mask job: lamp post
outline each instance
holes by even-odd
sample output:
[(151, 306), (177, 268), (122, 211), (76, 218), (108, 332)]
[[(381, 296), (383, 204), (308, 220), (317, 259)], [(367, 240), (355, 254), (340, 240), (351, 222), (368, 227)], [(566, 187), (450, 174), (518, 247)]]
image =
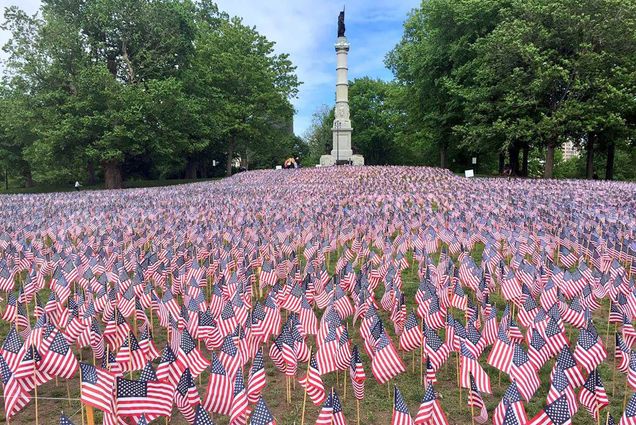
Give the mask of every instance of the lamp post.
[(336, 165), (339, 165), (339, 133), (342, 124), (340, 120), (339, 120), (335, 122), (336, 132), (337, 139), (336, 142), (337, 142), (336, 145), (337, 154)]

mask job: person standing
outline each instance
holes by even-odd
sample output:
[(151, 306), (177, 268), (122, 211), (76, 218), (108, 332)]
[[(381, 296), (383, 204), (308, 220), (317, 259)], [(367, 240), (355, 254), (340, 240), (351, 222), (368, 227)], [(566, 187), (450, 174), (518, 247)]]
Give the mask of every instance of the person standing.
[(76, 181), (74, 186), (76, 191), (80, 191), (81, 183), (80, 185), (79, 181)]

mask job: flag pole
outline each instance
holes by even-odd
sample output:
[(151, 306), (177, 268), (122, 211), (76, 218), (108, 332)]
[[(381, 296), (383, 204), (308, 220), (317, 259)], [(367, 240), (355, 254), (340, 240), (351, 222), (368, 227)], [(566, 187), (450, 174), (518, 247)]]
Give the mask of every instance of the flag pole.
[(357, 425), (360, 425), (360, 401), (357, 397), (356, 399), (356, 403), (357, 421)]
[[(34, 366), (33, 372), (34, 384), (34, 388), (35, 410), (35, 425), (39, 425), (38, 408), (38, 389), (35, 364)], [(35, 354), (33, 351), (33, 345), (31, 345), (32, 354), (35, 360)]]
[(344, 371), (343, 384), (343, 402), (346, 402), (347, 390), (347, 370), (346, 367)]
[(425, 320), (423, 316), (422, 321), (421, 334), (420, 343), (421, 341), (420, 369), (420, 382), (422, 386), (424, 382), (423, 360), (424, 356), (424, 332)]
[[(80, 379), (80, 403), (81, 417), (82, 425), (86, 424), (85, 423), (84, 416), (84, 405), (81, 401), (81, 390), (82, 374), (81, 365), (79, 369)], [(82, 351), (80, 346), (79, 351), (79, 357), (81, 363), (82, 361)]]
[(456, 361), (457, 369), (457, 381), (459, 389), (459, 408), (461, 411), (462, 401), (462, 389), (460, 379), (459, 352), (457, 352), (457, 357), (456, 355), (457, 363)]
[(312, 351), (310, 348), (310, 355), (309, 360), (307, 366), (307, 372), (305, 378), (304, 393), (303, 400), (303, 404), (301, 418), (301, 425), (304, 425), (305, 418), (306, 404), (307, 393), (308, 383), (308, 379), (310, 368), (310, 367)]

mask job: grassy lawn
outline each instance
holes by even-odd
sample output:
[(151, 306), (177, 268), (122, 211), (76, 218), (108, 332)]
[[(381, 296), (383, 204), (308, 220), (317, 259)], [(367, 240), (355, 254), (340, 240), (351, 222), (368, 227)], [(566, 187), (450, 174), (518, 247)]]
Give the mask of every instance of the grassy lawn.
[[(174, 179), (152, 180), (132, 180), (124, 182), (124, 188), (127, 189), (138, 188), (155, 187), (176, 185), (216, 180), (219, 178), (208, 178), (206, 179)], [(39, 185), (29, 188), (13, 188), (11, 187), (6, 191), (3, 184), (0, 188), (0, 194), (38, 193), (63, 192), (71, 192), (75, 190), (74, 183), (70, 183), (67, 185)], [(82, 186), (81, 190), (104, 190), (103, 184), (88, 186)]]
[[(364, 350), (358, 327), (353, 325), (350, 317), (347, 321), (353, 342), (358, 345), (367, 377), (364, 400), (360, 402), (360, 424), (389, 424), (391, 418), (393, 403), (393, 384), (397, 385), (403, 395), (412, 415), (416, 414), (424, 391), (420, 381), (419, 352), (414, 358), (412, 353), (399, 352), (407, 367), (407, 371), (394, 379), (389, 385), (379, 385), (372, 375), (370, 361)], [(83, 422), (78, 400), (51, 400), (47, 398), (79, 399), (79, 377), (67, 382), (61, 379), (56, 384), (54, 380), (38, 388), (38, 415), (40, 424), (55, 424), (62, 409), (77, 425)], [(267, 403), (280, 425), (300, 424), (304, 393), (299, 384), (295, 383), (291, 404), (286, 403), (284, 375), (277, 371), (266, 353), (267, 386), (263, 393)], [(626, 380), (624, 375), (616, 371), (613, 353), (614, 347), (613, 327), (609, 329), (607, 324), (608, 305), (606, 299), (594, 316), (594, 323), (604, 341), (610, 329), (607, 347), (609, 359), (599, 367), (601, 377), (610, 400), (610, 411), (617, 421), (622, 413)], [(438, 372), (436, 389), (441, 395), (441, 404), (451, 424), (471, 424), (470, 408), (466, 405), (467, 395), (466, 390), (458, 391), (456, 354), (452, 353), (446, 365)], [(339, 394), (348, 423), (355, 424), (357, 407), (347, 372), (323, 376), (326, 389), (334, 387)], [(510, 381), (507, 376), (487, 365), (488, 347), (479, 361), (491, 378), (493, 395), (483, 395), (491, 421), (493, 411), (501, 399)], [(525, 404), (529, 419), (542, 410), (549, 387), (549, 375), (555, 360), (549, 360), (539, 373), (542, 384), (531, 401)], [(402, 272), (403, 288), (406, 297), (408, 310), (415, 307), (414, 297), (419, 283), (415, 266), (411, 266)], [(35, 405), (33, 400), (10, 424), (35, 424)], [(155, 344), (160, 352), (163, 348), (167, 339), (166, 330), (158, 325), (156, 315), (153, 314)], [(596, 423), (583, 407), (579, 405), (579, 411), (573, 419), (574, 424), (591, 425)], [(306, 405), (305, 424), (314, 424), (320, 409), (308, 400)], [(380, 310), (385, 326), (397, 349), (398, 341), (391, 322), (386, 312)], [(496, 293), (489, 298), (501, 315), (506, 302)], [(175, 407), (169, 423), (183, 425), (188, 424)], [(197, 381), (200, 396), (204, 396), (207, 386), (207, 371)], [(578, 332), (567, 326), (567, 333), (574, 348)], [(480, 260), (483, 246), (478, 244), (470, 255)], [(332, 253), (329, 257), (329, 271), (333, 273), (337, 257)], [(215, 415), (214, 419), (217, 424), (228, 424), (229, 417)], [(454, 317), (459, 319), (464, 317), (464, 313), (455, 309), (449, 309)], [(84, 349), (80, 355), (92, 362), (90, 349)], [(0, 323), (0, 334), (6, 336), (8, 329), (7, 323)], [(301, 364), (298, 368), (297, 378), (305, 373), (306, 365)], [(377, 301), (381, 298), (383, 291), (382, 284), (376, 293)], [(312, 336), (307, 344), (315, 348), (315, 341)], [(101, 414), (96, 411), (96, 423), (101, 423)], [(152, 423), (166, 424), (165, 417)], [(474, 294), (467, 289), (467, 293), (474, 299)], [(410, 252), (407, 259), (412, 263), (412, 257)], [(208, 352), (203, 348), (204, 355), (209, 356)], [(80, 354), (75, 346), (76, 356)], [(6, 423), (3, 416), (0, 423)], [(269, 344), (263, 351), (268, 352)], [(602, 413), (604, 421), (606, 409)], [(249, 368), (244, 371), (246, 377)]]

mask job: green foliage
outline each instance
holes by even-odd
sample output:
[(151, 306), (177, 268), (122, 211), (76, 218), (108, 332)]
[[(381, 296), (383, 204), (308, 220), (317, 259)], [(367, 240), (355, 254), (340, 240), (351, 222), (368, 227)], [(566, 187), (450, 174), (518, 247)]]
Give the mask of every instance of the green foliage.
[[(420, 140), (429, 140), (424, 148), (431, 154), (431, 144), (436, 143), (440, 151), (440, 165), (463, 164), (465, 156), (485, 157), (488, 170), (497, 168), (496, 156), (500, 152), (510, 154), (510, 159), (515, 167), (520, 150), (526, 149), (534, 154), (528, 155), (528, 173), (535, 176), (539, 162), (532, 156), (542, 152), (546, 176), (551, 174), (555, 147), (570, 139), (581, 148), (590, 142), (601, 158), (609, 143), (626, 147), (628, 157), (633, 149), (627, 142), (634, 139), (636, 94), (636, 2), (613, 0), (429, 0), (412, 12), (405, 23), (403, 39), (387, 57), (386, 62), (404, 88), (402, 105), (410, 135), (421, 134)], [(604, 168), (599, 162), (594, 169)]]
[(329, 154), (332, 147), (332, 124), (335, 118), (334, 108), (330, 108), (323, 104), (312, 116), (312, 121), (309, 127), (303, 136), (303, 140), (308, 148), (308, 156), (302, 160), (303, 165), (308, 166), (318, 164), (321, 155)]
[(293, 112), (289, 99), (296, 95), (298, 85), (293, 66), (287, 56), (273, 54), (273, 44), (254, 29), (223, 13), (211, 1), (171, 0), (150, 1), (102, 0), (83, 2), (69, 0), (44, 0), (41, 10), (42, 18), (30, 17), (16, 7), (6, 9), (3, 28), (13, 35), (4, 48), (9, 55), (0, 100), (1, 118), (0, 151), (13, 174), (21, 174), (26, 184), (32, 177), (45, 184), (86, 178), (90, 184), (102, 176), (108, 187), (120, 186), (123, 172), (130, 178), (189, 177), (213, 175), (212, 160), (230, 162), (240, 151), (270, 152), (266, 147), (276, 145), (283, 137), (291, 144), (289, 125)]

